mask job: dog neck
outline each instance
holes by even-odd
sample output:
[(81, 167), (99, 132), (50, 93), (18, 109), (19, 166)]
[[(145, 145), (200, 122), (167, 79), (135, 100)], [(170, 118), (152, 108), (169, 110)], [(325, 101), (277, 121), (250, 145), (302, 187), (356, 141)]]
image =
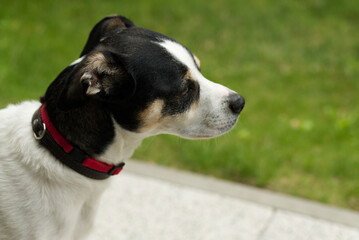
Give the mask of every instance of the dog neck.
[(145, 135), (128, 131), (120, 127), (113, 118), (110, 112), (98, 102), (90, 101), (82, 106), (65, 111), (59, 109), (48, 104), (48, 114), (55, 127), (64, 137), (64, 138), (83, 151), (100, 161), (109, 164), (117, 164), (131, 157), (134, 151), (141, 143)]
[[(144, 134), (136, 133), (128, 131), (120, 127), (118, 124), (114, 123), (115, 132), (115, 136), (111, 144), (108, 145), (108, 146), (102, 154), (96, 155), (96, 158), (108, 164), (117, 164), (122, 161), (129, 159), (133, 154), (137, 147), (141, 144), (142, 140), (146, 137)], [(115, 120), (112, 121), (115, 122)]]

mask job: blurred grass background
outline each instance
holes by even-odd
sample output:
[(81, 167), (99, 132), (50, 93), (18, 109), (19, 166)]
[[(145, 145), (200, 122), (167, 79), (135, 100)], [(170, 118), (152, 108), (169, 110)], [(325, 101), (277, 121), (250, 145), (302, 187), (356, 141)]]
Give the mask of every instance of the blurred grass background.
[(78, 57), (94, 24), (106, 15), (118, 13), (128, 17), (138, 25), (166, 34), (187, 46), (201, 59), (202, 71), (207, 78), (230, 87), (245, 96), (247, 104), (234, 131), (216, 139), (203, 141), (190, 141), (171, 136), (159, 136), (147, 139), (134, 156), (143, 160), (241, 182), (330, 204), (359, 210), (359, 78), (359, 5), (356, 1), (314, 0), (291, 1), (283, 0), (225, 0), (217, 1), (197, 0), (167, 1), (163, 0), (117, 1), (88, 0), (84, 1), (20, 0), (1, 0), (0, 15), (0, 107), (27, 99), (38, 99), (58, 73)]

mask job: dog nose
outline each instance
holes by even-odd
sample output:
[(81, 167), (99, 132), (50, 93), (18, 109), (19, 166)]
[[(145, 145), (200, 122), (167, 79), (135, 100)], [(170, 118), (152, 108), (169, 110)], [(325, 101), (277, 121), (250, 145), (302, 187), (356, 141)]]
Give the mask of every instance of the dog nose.
[(243, 109), (245, 104), (245, 100), (241, 95), (234, 93), (229, 96), (229, 109), (235, 114), (239, 114), (242, 110)]

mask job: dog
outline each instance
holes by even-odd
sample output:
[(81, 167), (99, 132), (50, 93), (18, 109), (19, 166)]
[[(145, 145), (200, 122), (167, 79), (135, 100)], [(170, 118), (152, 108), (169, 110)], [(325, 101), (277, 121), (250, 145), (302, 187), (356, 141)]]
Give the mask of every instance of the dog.
[(79, 59), (67, 66), (50, 85), (41, 101), (26, 101), (16, 105), (10, 105), (0, 111), (0, 239), (13, 240), (28, 239), (84, 239), (91, 228), (101, 194), (109, 183), (110, 176), (118, 174), (124, 165), (123, 161), (128, 160), (144, 138), (160, 134), (170, 134), (189, 139), (204, 139), (216, 137), (225, 133), (234, 127), (245, 104), (244, 98), (232, 90), (208, 80), (201, 73), (199, 59), (180, 43), (162, 34), (143, 28), (138, 27), (130, 20), (118, 14), (103, 19), (94, 26)]

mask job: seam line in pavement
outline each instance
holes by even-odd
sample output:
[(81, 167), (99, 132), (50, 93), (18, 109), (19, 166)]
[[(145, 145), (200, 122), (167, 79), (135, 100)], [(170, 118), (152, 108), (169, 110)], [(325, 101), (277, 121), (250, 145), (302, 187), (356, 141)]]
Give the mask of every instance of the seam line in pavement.
[(357, 212), (327, 205), (274, 192), (267, 190), (260, 189), (242, 184), (214, 178), (197, 174), (143, 162), (141, 161), (131, 159), (126, 162), (125, 172), (126, 171), (144, 176), (160, 179), (174, 183), (208, 191), (227, 196), (259, 204), (277, 209), (285, 210), (306, 215), (312, 217), (353, 227), (359, 228), (359, 213)]
[(257, 239), (259, 240), (263, 239), (263, 235), (264, 236), (266, 232), (269, 228), (271, 224), (273, 219), (274, 219), (277, 214), (278, 210), (274, 208), (272, 211), (270, 216), (267, 221), (265, 225), (259, 232)]

